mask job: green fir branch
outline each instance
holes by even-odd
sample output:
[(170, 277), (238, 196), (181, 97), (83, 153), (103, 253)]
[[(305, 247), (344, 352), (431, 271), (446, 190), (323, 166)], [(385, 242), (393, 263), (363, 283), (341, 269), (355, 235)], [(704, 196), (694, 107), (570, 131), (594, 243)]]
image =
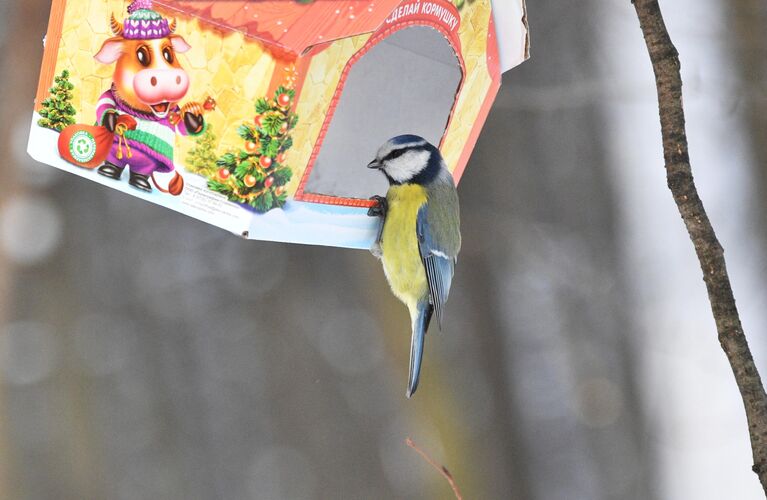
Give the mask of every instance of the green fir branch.
[(288, 167), (283, 167), (276, 170), (271, 174), (274, 179), (275, 185), (283, 185), (287, 183), (291, 179), (292, 175), (292, 170)]
[(279, 130), (283, 122), (283, 117), (276, 113), (265, 116), (262, 120), (262, 124), (264, 131), (268, 134), (273, 137), (279, 135)]
[(268, 111), (272, 108), (267, 99), (265, 98), (260, 98), (256, 101), (255, 105), (255, 109), (256, 113), (261, 114), (262, 114)]
[(248, 141), (256, 141), (256, 136), (254, 130), (247, 124), (241, 124), (237, 129), (237, 133), (243, 140)]

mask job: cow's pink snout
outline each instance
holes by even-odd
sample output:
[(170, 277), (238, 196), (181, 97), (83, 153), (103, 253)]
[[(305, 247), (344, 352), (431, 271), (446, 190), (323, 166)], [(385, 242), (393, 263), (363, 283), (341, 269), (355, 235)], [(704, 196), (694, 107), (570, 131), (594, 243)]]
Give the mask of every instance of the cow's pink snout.
[(138, 98), (143, 102), (147, 104), (155, 104), (163, 102), (176, 102), (181, 100), (187, 92), (189, 85), (189, 78), (186, 72), (182, 69), (145, 69), (138, 72), (135, 76), (133, 82), (133, 87)]

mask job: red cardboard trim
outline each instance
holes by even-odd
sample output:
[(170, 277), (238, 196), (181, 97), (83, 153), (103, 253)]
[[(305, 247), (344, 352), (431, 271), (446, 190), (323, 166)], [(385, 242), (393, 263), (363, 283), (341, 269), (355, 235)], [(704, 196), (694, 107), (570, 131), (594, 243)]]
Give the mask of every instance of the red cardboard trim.
[(487, 67), (492, 80), (492, 83), (483, 101), (480, 109), (469, 136), (467, 139), (457, 164), (453, 172), (454, 179), (457, 184), (460, 180), (483, 127), (501, 84), (500, 61), (497, 39), (497, 34), (493, 18), (491, 15), (488, 35), (486, 56), (487, 58)]
[(47, 97), (49, 89), (53, 84), (55, 70), (56, 60), (58, 56), (58, 50), (62, 32), (64, 15), (66, 4), (66, 0), (54, 0), (52, 4), (47, 31), (45, 39), (45, 49), (43, 55), (41, 66), (41, 72), (35, 99), (35, 111), (40, 111), (42, 101)]

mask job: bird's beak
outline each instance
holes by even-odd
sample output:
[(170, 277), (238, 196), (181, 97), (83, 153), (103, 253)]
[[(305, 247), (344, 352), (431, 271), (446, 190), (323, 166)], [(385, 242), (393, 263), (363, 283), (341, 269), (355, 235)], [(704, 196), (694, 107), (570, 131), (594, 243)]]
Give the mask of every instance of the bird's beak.
[(380, 169), (384, 166), (381, 163), (376, 160), (374, 160), (368, 164), (367, 167), (367, 168), (374, 169)]

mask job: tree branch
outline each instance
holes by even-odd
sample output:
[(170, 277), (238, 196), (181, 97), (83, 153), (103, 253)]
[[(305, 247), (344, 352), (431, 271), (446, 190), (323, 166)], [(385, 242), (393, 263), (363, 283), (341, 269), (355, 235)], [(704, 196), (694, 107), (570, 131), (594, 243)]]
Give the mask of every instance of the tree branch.
[(438, 464), (424, 451), (418, 447), (410, 437), (406, 437), (405, 443), (419, 454), (422, 458), (442, 475), (446, 480), (450, 486), (457, 500), (464, 500), (452, 475), (446, 467)]
[(748, 423), (754, 463), (753, 469), (767, 494), (767, 396), (744, 334), (727, 272), (722, 248), (711, 225), (695, 186), (689, 159), (682, 99), (682, 84), (678, 53), (670, 38), (657, 0), (632, 0), (636, 10), (652, 64), (657, 88), (667, 182), (694, 246), (704, 277), (720, 343), (729, 361), (742, 397)]

